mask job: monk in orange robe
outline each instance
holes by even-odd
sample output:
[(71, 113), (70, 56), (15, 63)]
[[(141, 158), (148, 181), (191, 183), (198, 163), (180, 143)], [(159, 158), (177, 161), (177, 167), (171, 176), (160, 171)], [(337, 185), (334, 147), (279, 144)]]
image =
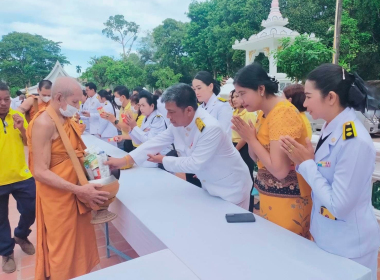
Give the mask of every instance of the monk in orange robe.
[(44, 109), (49, 105), (51, 97), (51, 92), (52, 82), (48, 80), (41, 80), (37, 87), (38, 96), (34, 96), (34, 95), (28, 97), (28, 98), (16, 109), (24, 114), (25, 114), (26, 119), (28, 123), (29, 123), (38, 112), (39, 111)]
[(99, 263), (99, 259), (94, 228), (90, 223), (91, 217), (91, 211), (83, 203), (87, 203), (91, 206), (102, 203), (107, 200), (109, 193), (96, 190), (101, 186), (96, 184), (78, 185), (78, 178), (68, 154), (60, 137), (55, 124), (50, 116), (56, 113), (78, 157), (83, 157), (84, 144), (81, 140), (79, 128), (70, 118), (76, 113), (82, 93), (80, 86), (74, 79), (67, 77), (58, 78), (52, 89), (52, 100), (49, 107), (39, 112), (30, 124), (27, 133), (28, 145), (32, 152), (33, 167), (32, 172), (36, 180), (36, 211), (37, 233), (35, 280), (66, 280), (88, 273)]

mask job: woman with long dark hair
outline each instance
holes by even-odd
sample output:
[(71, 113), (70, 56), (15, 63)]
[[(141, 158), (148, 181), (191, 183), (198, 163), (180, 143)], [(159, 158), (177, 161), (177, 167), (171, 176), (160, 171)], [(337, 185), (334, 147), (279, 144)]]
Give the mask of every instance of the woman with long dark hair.
[(364, 111), (367, 105), (368, 89), (360, 77), (349, 73), (339, 65), (325, 64), (312, 71), (308, 76), (305, 86), (306, 99), (304, 105), (314, 119), (323, 119), (327, 122), (323, 126), (315, 152), (309, 140), (306, 148), (290, 137), (283, 137), (280, 141), (283, 153), (287, 154), (290, 160), (298, 165), (297, 170), (309, 184), (312, 190), (313, 204), (311, 219), (311, 233), (317, 245), (324, 250), (337, 255), (348, 258), (365, 266), (372, 270), (372, 280), (377, 279), (377, 259), (380, 242), (380, 232), (371, 201), (372, 187), (372, 176), (375, 166), (376, 152), (372, 139), (360, 120), (356, 116), (355, 110)]
[(307, 130), (298, 110), (284, 97), (276, 95), (278, 91), (278, 82), (274, 79), (270, 78), (263, 68), (258, 64), (252, 64), (241, 69), (234, 78), (235, 89), (241, 100), (243, 107), (252, 112), (260, 110), (256, 126), (247, 123), (238, 116), (234, 116), (233, 120), (234, 128), (248, 144), (251, 157), (258, 162), (258, 172), (254, 187), (260, 192), (260, 215), (265, 218), (305, 238), (310, 238), (309, 230), (311, 207), (311, 188), (296, 171), (293, 163), (282, 149), (279, 141), (281, 136), (289, 135), (302, 145), (305, 145), (305, 139), (307, 135)]

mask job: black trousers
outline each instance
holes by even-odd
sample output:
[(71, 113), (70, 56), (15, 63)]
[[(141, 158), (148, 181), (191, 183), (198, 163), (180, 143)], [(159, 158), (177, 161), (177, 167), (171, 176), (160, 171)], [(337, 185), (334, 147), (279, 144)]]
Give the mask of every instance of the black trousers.
[[(254, 170), (256, 166), (256, 164), (251, 157), (250, 157), (248, 148), (248, 144), (245, 144), (239, 151), (240, 154), (243, 160), (246, 164), (248, 166), (251, 178), (253, 182), (254, 182), (253, 173)], [(250, 198), (249, 212), (253, 212), (254, 202), (254, 196), (251, 195)], [(233, 143), (233, 144), (236, 148), (236, 145), (239, 143)], [(251, 189), (251, 193), (254, 186), (254, 183), (253, 184)]]
[(135, 149), (137, 149), (133, 146), (132, 141), (133, 140), (125, 140), (124, 143), (124, 151), (128, 153), (129, 153)]
[[(201, 188), (202, 188), (202, 186), (201, 182), (198, 178), (194, 178), (195, 174), (192, 174), (186, 173), (186, 181), (192, 184)], [(173, 150), (166, 154), (166, 156), (171, 156), (178, 157), (176, 150)], [(161, 169), (165, 170), (163, 164), (158, 164), (158, 167)]]
[(11, 229), (8, 217), (8, 212), (9, 196), (11, 193), (17, 203), (17, 208), (21, 216), (18, 225), (14, 231), (14, 235), (23, 239), (27, 238), (31, 232), (30, 228), (35, 220), (35, 209), (36, 187), (34, 177), (26, 180), (6, 185), (1, 185), (0, 188), (0, 256), (7, 256), (13, 253), (15, 242), (11, 235)]

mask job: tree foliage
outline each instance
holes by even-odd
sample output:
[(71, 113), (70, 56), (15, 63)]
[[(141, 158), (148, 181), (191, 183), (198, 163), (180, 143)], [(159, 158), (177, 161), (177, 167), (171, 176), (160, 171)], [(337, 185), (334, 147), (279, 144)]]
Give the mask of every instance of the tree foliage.
[(134, 22), (129, 22), (125, 19), (123, 15), (116, 15), (114, 16), (110, 16), (108, 20), (104, 24), (106, 28), (102, 30), (102, 33), (112, 40), (122, 45), (124, 58), (128, 57), (132, 49), (134, 42), (138, 39), (137, 33), (138, 35), (139, 26)]
[(174, 84), (178, 83), (182, 75), (180, 74), (174, 74), (174, 72), (171, 68), (167, 67), (159, 69), (155, 71), (154, 71), (152, 75), (157, 78), (156, 87), (158, 88), (165, 89), (169, 87)]
[(60, 42), (55, 42), (47, 39), (39, 35), (32, 35), (28, 33), (23, 33), (13, 32), (3, 36), (0, 42), (0, 79), (6, 82), (11, 88), (13, 92), (27, 86), (31, 86), (36, 84), (48, 75), (58, 60), (63, 65), (69, 64), (68, 60), (61, 52)]
[(292, 44), (291, 38), (285, 38), (281, 40), (283, 46), (273, 54), (283, 72), (286, 73), (289, 78), (296, 82), (306, 80), (307, 74), (321, 64), (330, 62), (333, 54), (332, 49), (327, 47), (321, 42), (310, 39), (307, 35), (302, 35), (296, 37)]

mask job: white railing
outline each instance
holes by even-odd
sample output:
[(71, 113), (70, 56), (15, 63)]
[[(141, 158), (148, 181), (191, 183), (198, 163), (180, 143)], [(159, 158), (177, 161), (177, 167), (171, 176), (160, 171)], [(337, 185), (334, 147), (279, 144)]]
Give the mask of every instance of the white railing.
[[(374, 142), (374, 143), (376, 150), (376, 163), (374, 172), (372, 176), (372, 183), (377, 182), (375, 181), (380, 181), (380, 143), (378, 143)], [(319, 135), (313, 135), (312, 139), (312, 143), (315, 149), (315, 147), (319, 139)], [(380, 221), (380, 210), (374, 209), (375, 214), (378, 220)]]

